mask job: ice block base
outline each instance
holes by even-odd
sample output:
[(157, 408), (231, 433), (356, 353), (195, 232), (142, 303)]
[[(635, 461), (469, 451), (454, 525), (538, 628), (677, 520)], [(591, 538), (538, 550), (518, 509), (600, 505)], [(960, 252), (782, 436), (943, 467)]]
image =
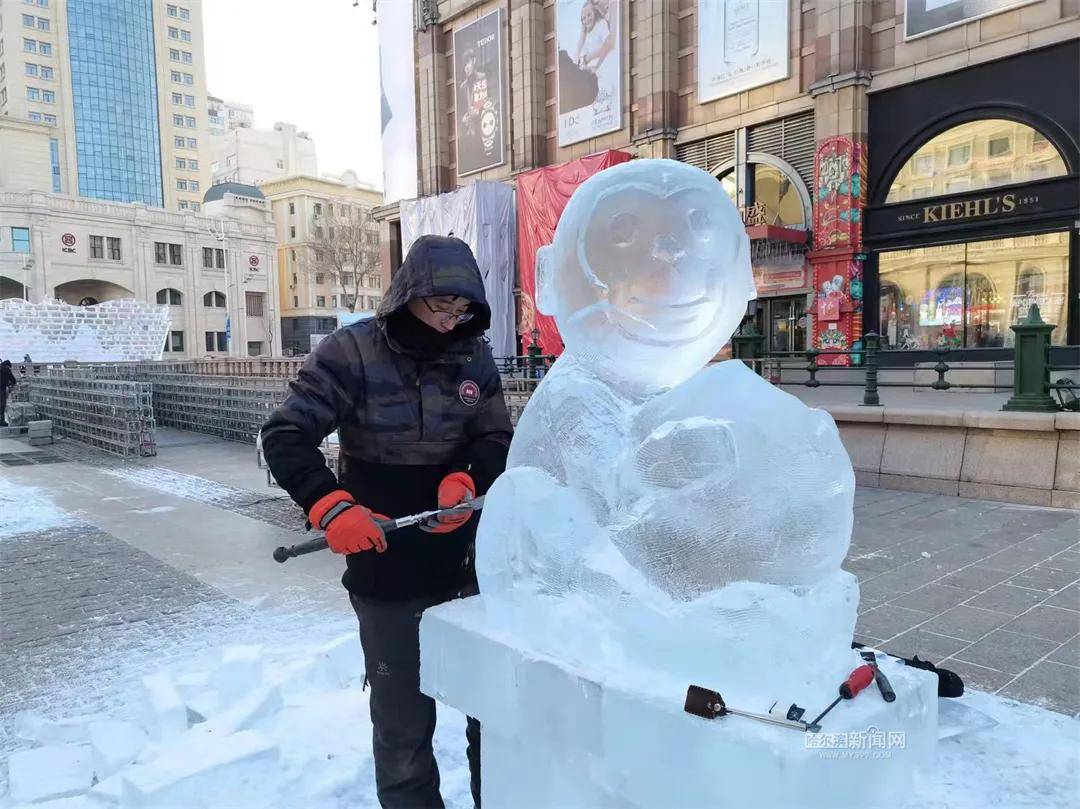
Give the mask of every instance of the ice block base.
[[(820, 733), (806, 733), (733, 715), (707, 721), (683, 710), (688, 683), (673, 682), (661, 669), (629, 671), (571, 666), (533, 649), (519, 634), (515, 637), (489, 620), (482, 595), (426, 610), (421, 625), (421, 691), (482, 721), (483, 801), (486, 809), (533, 807), (617, 807), (621, 809), (680, 806), (859, 807), (895, 805), (933, 765), (937, 728), (937, 677), (891, 660), (882, 664), (896, 694), (896, 701), (887, 704), (873, 684), (851, 701), (843, 701), (823, 719)], [(769, 695), (761, 704), (728, 706), (766, 714), (774, 698), (786, 707), (782, 695)], [(823, 692), (820, 704), (804, 705), (807, 720), (814, 718), (836, 695)], [(696, 683), (724, 694), (723, 671), (713, 681)], [(852, 668), (862, 663), (853, 651)]]

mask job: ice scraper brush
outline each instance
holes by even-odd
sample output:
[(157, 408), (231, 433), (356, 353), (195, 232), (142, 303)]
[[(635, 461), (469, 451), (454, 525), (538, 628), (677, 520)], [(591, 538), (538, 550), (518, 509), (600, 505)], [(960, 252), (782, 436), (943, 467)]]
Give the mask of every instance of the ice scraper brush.
[[(485, 496), (481, 496), (450, 508), (423, 512), (399, 518), (375, 521), (385, 535), (408, 526), (438, 521), (440, 517), (459, 515), (463, 513), (482, 510)], [(329, 546), (325, 537), (320, 537), (291, 546), (280, 546), (273, 551), (273, 558), (281, 564), (291, 558), (322, 550)]]

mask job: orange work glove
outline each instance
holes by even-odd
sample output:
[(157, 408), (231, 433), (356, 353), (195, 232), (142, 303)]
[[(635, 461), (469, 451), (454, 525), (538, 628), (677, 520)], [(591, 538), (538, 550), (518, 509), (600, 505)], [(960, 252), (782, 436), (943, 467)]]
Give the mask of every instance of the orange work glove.
[[(438, 505), (440, 509), (450, 508), (473, 499), (476, 492), (476, 486), (470, 475), (461, 471), (448, 474), (439, 484), (437, 495)], [(469, 511), (461, 514), (441, 517), (437, 523), (426, 528), (429, 532), (441, 534), (448, 533), (457, 529), (471, 518), (473, 512)]]
[(375, 519), (387, 520), (385, 516), (372, 513), (370, 509), (357, 504), (351, 494), (344, 490), (335, 490), (315, 503), (310, 510), (308, 516), (312, 525), (324, 530), (329, 547), (336, 553), (349, 554), (372, 550), (382, 553), (386, 550), (386, 539), (382, 529), (376, 524)]

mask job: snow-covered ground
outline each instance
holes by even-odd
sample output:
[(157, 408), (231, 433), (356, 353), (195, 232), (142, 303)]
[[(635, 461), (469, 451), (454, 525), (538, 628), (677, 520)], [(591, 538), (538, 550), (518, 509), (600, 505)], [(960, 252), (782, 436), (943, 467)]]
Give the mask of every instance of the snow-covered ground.
[[(18, 534), (49, 530), (74, 524), (75, 520), (71, 516), (56, 505), (47, 492), (37, 487), (18, 484), (0, 475), (0, 539)], [(26, 508), (27, 503), (34, 504), (33, 508)]]
[[(243, 646), (211, 647), (192, 642), (188, 656), (174, 648), (165, 669), (151, 656), (124, 661), (103, 700), (101, 680), (73, 681), (51, 702), (48, 719), (69, 721), (58, 724), (27, 714), (16, 723), (22, 734), (65, 747), (44, 752), (47, 767), (36, 782), (26, 753), (16, 753), (8, 776), (13, 794), (0, 798), (3, 809), (64, 792), (76, 794), (58, 803), (35, 803), (39, 809), (88, 809), (101, 806), (312, 807), (376, 807), (367, 694), (361, 687), (362, 662), (353, 622), (309, 614), (297, 622), (276, 617), (231, 627), (229, 638), (243, 638)], [(996, 727), (962, 733), (939, 743), (937, 777), (913, 796), (891, 796), (881, 802), (899, 806), (974, 809), (1021, 806), (1075, 807), (1080, 790), (1080, 721), (1044, 709), (972, 691), (957, 701), (997, 721)], [(470, 806), (463, 716), (441, 706), (436, 748), (442, 771), (443, 793), (449, 807)], [(147, 675), (159, 675), (147, 682), (157, 706), (148, 707), (144, 686), (132, 686)], [(66, 759), (73, 770), (66, 788), (58, 768)], [(86, 737), (92, 721), (97, 753), (92, 752)], [(99, 724), (109, 718), (137, 726)], [(99, 709), (93, 717), (84, 717), (89, 703)], [(23, 739), (20, 747), (33, 750), (33, 742)], [(106, 776), (94, 777), (96, 767)]]

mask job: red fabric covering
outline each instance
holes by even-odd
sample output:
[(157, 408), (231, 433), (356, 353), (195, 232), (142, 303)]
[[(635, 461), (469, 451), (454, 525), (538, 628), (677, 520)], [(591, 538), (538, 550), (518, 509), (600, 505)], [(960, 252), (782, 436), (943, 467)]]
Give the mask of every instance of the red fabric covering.
[(535, 305), (536, 283), (535, 267), (537, 249), (552, 242), (556, 226), (569, 199), (577, 187), (592, 175), (609, 167), (629, 160), (632, 156), (625, 152), (608, 150), (559, 165), (534, 170), (518, 176), (516, 195), (519, 264), (521, 299), (518, 326), (524, 349), (532, 343), (531, 332), (534, 326), (539, 330), (539, 343), (544, 354), (560, 354), (564, 347), (553, 319), (536, 311)]

